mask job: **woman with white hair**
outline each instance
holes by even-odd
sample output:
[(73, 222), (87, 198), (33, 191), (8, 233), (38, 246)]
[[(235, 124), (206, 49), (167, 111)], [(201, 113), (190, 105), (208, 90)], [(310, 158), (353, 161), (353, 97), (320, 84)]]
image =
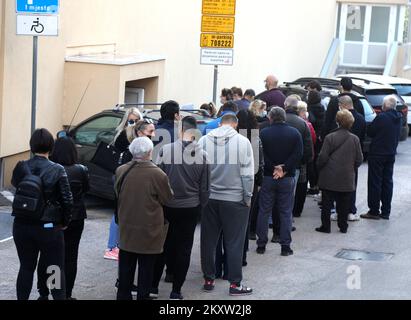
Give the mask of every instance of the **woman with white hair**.
[(132, 292), (137, 263), (139, 264), (138, 277), (138, 289), (137, 300), (146, 300), (150, 298), (150, 294), (156, 257), (162, 253), (168, 229), (168, 224), (164, 217), (163, 206), (172, 199), (173, 194), (167, 175), (151, 161), (154, 147), (152, 141), (146, 137), (139, 137), (132, 142), (129, 149), (133, 157), (133, 161), (117, 169), (116, 175), (115, 190), (118, 200), (118, 218), (120, 233), (119, 273), (118, 300), (132, 300)]
[[(125, 154), (123, 157), (124, 160), (123, 163), (127, 162), (131, 159), (131, 155), (128, 151), (130, 144), (137, 136), (135, 128), (137, 123), (143, 119), (142, 115), (138, 108), (128, 108), (120, 124), (116, 130), (116, 134), (113, 143), (119, 152), (124, 152)], [(105, 250), (104, 259), (118, 261), (119, 250), (118, 249), (118, 227), (113, 216), (113, 218), (110, 225), (109, 238), (106, 251)]]

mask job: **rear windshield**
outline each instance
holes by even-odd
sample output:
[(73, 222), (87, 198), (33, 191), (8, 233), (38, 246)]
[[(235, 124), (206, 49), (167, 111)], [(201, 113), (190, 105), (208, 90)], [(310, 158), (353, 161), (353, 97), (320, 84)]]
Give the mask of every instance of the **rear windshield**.
[(411, 95), (411, 84), (396, 84), (392, 86), (399, 92), (397, 93), (401, 96), (405, 96), (410, 97)]
[(398, 105), (399, 104), (403, 104), (403, 102), (401, 98), (396, 94), (396, 91), (392, 90), (369, 90), (366, 92), (366, 96), (371, 105), (375, 108), (376, 107), (381, 107), (383, 103), (385, 97), (389, 96), (387, 95), (392, 95), (396, 96)]

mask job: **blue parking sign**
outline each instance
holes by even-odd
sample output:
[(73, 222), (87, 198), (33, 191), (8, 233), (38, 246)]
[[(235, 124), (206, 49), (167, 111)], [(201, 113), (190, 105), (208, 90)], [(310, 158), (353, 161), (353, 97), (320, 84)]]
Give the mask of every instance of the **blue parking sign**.
[(16, 11), (17, 13), (40, 14), (58, 14), (59, 8), (59, 0), (16, 0)]

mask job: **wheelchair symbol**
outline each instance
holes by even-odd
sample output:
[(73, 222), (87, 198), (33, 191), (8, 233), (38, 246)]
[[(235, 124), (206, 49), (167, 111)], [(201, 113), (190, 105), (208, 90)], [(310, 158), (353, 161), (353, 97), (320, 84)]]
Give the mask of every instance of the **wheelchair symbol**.
[(38, 18), (34, 21), (33, 22), (33, 26), (32, 24), (31, 31), (37, 32), (35, 33), (40, 34), (44, 32), (44, 25), (40, 23), (40, 19)]

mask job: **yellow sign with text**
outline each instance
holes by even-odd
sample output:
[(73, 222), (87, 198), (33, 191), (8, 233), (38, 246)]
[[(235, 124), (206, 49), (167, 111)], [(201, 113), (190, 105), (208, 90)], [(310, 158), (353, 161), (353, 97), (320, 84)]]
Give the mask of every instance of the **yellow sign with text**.
[(203, 48), (234, 48), (234, 35), (230, 34), (208, 34), (204, 33), (202, 34), (201, 35), (201, 39), (200, 46)]
[(236, 13), (236, 0), (203, 0), (202, 9), (202, 13), (206, 15), (229, 15), (234, 16)]
[(204, 33), (234, 33), (235, 31), (235, 17), (231, 17), (211, 16), (203, 16), (202, 19), (202, 30), (200, 30)]

